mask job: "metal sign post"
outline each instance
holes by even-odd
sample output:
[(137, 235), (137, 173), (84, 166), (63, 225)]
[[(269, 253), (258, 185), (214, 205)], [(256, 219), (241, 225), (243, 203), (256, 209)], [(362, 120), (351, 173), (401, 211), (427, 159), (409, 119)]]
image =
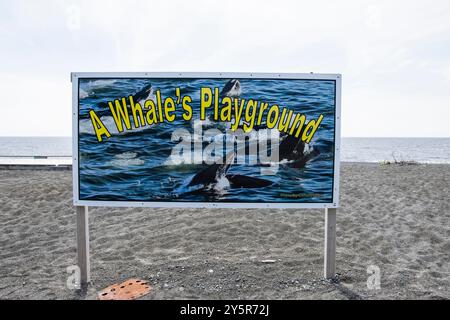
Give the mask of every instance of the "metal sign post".
[(77, 220), (77, 246), (78, 266), (80, 269), (80, 285), (87, 285), (90, 281), (90, 268), (89, 245), (89, 231), (88, 210), (88, 206), (76, 206)]
[(336, 241), (336, 214), (337, 208), (325, 208), (325, 234), (324, 257), (324, 276), (326, 279), (330, 279), (334, 278), (336, 273), (335, 270)]

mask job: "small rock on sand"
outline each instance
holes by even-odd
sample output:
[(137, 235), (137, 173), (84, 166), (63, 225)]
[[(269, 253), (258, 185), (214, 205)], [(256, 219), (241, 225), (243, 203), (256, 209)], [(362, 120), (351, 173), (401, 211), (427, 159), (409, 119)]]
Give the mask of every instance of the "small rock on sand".
[(262, 263), (274, 263), (277, 261), (273, 259), (267, 259), (265, 260), (261, 260)]

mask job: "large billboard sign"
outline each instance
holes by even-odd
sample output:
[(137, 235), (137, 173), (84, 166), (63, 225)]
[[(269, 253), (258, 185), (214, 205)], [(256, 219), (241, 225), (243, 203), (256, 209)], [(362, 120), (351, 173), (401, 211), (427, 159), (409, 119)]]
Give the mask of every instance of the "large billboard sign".
[(340, 104), (341, 76), (332, 74), (197, 73), (73, 73), (73, 182), (74, 204), (80, 206), (212, 207), (265, 208), (338, 208), (339, 180)]

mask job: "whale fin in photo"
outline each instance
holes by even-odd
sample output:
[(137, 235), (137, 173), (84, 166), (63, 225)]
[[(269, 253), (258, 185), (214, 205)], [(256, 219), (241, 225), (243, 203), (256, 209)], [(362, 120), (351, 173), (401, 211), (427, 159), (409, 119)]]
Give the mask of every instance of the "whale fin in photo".
[(273, 184), (273, 182), (268, 180), (247, 176), (236, 174), (229, 174), (231, 175), (226, 175), (226, 177), (230, 183), (230, 187), (233, 188), (258, 188), (265, 187), (269, 186)]
[(225, 162), (221, 164), (213, 164), (202, 170), (196, 174), (194, 176), (188, 186), (192, 186), (201, 184), (202, 185), (207, 185), (217, 183), (220, 178), (226, 174), (234, 160), (235, 156), (234, 152), (230, 152), (226, 157)]

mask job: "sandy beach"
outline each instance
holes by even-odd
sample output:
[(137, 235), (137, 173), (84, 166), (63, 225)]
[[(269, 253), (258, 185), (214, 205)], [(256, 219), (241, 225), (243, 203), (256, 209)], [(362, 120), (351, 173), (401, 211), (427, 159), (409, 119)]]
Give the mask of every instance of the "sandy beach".
[[(352, 163), (343, 163), (341, 170), (341, 205), (337, 219), (337, 281), (331, 282), (322, 279), (324, 218), (323, 210), (164, 209), (140, 208), (90, 208), (91, 252), (91, 270), (92, 284), (86, 292), (71, 290), (66, 287), (67, 267), (76, 263), (76, 217), (72, 202), (72, 171), (36, 170), (0, 170), (0, 299), (96, 299), (96, 292), (112, 284), (134, 277), (148, 280), (153, 289), (144, 299), (424, 299), (450, 299), (450, 165), (412, 165), (408, 166)], [(367, 268), (372, 265), (379, 266), (381, 273), (381, 290), (367, 288)]]

